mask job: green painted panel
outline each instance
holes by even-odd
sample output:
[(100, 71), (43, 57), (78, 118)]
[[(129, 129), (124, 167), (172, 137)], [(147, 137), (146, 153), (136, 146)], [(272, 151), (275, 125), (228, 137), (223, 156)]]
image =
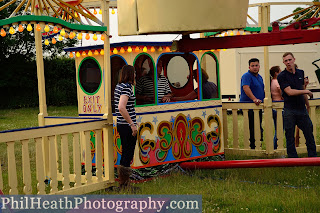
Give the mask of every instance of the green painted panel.
[(11, 23), (24, 22), (22, 21), (31, 22), (31, 21), (40, 22), (53, 23), (58, 24), (70, 29), (80, 31), (88, 31), (99, 32), (103, 32), (107, 31), (107, 26), (93, 26), (77, 24), (72, 24), (61, 19), (48, 16), (24, 15), (26, 16), (18, 16), (6, 19), (4, 19), (0, 20), (0, 26), (9, 25), (13, 24)]

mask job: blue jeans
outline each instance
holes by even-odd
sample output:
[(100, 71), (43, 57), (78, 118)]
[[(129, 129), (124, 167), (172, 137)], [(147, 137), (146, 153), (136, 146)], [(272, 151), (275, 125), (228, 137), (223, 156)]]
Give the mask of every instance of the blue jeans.
[(283, 116), (285, 133), (287, 146), (287, 153), (289, 158), (296, 158), (298, 157), (295, 146), (295, 137), (294, 139), (295, 127), (296, 125), (302, 130), (306, 140), (306, 144), (309, 158), (310, 157), (317, 157), (316, 148), (315, 142), (313, 134), (313, 125), (306, 109), (286, 109), (285, 107)]
[[(272, 112), (273, 110), (273, 116), (275, 131), (274, 138), (273, 142), (274, 140), (274, 149), (277, 149), (277, 145), (278, 147), (277, 142), (278, 141), (277, 134), (277, 110), (273, 109)], [(283, 115), (283, 110), (282, 112), (282, 117)]]

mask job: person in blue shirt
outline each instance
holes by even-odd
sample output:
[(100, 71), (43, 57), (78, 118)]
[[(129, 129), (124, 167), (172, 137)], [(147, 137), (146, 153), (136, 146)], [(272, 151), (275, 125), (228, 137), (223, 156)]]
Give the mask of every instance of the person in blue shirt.
[(295, 64), (295, 58), (291, 52), (288, 52), (283, 55), (283, 62), (287, 68), (279, 74), (277, 78), (281, 89), (283, 94), (284, 102), (284, 110), (283, 117), (287, 148), (287, 153), (289, 158), (298, 158), (297, 152), (295, 147), (295, 143), (294, 134), (296, 125), (302, 130), (306, 140), (306, 144), (309, 157), (317, 157), (316, 147), (313, 132), (313, 125), (306, 108), (306, 103), (308, 96), (312, 99), (313, 95), (311, 91), (304, 88), (304, 71), (297, 68)]
[[(260, 66), (259, 59), (255, 58), (253, 58), (249, 60), (249, 69), (247, 73), (243, 74), (243, 75), (241, 79), (241, 90), (240, 101), (243, 102), (254, 102), (258, 107), (265, 97), (263, 78), (259, 74)], [(249, 122), (250, 138), (250, 145), (251, 149), (255, 149), (255, 145), (254, 122), (254, 114), (253, 110), (249, 110), (248, 113)], [(261, 142), (263, 139), (263, 130), (261, 125), (262, 119), (262, 110), (260, 110), (259, 113), (260, 122), (261, 136)]]

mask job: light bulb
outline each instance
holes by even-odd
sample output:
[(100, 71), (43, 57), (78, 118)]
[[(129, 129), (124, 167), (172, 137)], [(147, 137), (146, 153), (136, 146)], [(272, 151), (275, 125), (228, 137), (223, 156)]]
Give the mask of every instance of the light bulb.
[(60, 32), (60, 35), (63, 36), (66, 34), (65, 30), (63, 28)]
[(99, 53), (96, 49), (94, 52), (95, 57), (96, 56), (100, 54)]
[(45, 32), (49, 32), (50, 30), (50, 28), (47, 24), (44, 29)]
[(70, 58), (74, 58), (72, 57), (74, 56), (72, 52), (70, 52), (69, 55)]
[(76, 55), (76, 57), (80, 58), (79, 57), (81, 56), (79, 52), (77, 52)]
[(59, 42), (60, 41), (64, 40), (63, 39), (63, 38), (60, 34), (58, 37)]
[(88, 55), (88, 56), (92, 56), (93, 54), (91, 50), (89, 50)]
[(95, 16), (96, 14), (97, 16), (97, 12), (95, 8), (93, 12)]
[(86, 52), (84, 50), (82, 53), (83, 58), (84, 57), (86, 56)]
[(20, 24), (18, 28), (19, 33), (20, 32), (23, 32), (24, 28), (21, 24)]
[(56, 44), (56, 42), (57, 42), (55, 38), (52, 38), (52, 44)]
[(98, 38), (96, 34), (93, 35), (93, 40), (96, 41), (97, 41)]
[(143, 52), (147, 52), (147, 47), (145, 46), (144, 45)]
[(90, 34), (88, 32), (85, 37), (86, 40), (89, 40), (90, 38)]
[(49, 45), (49, 43), (48, 39), (45, 39), (45, 43), (44, 41), (45, 45)]
[(9, 32), (10, 34), (14, 34), (15, 32), (14, 28), (12, 27), (10, 27)]
[(127, 50), (130, 54), (132, 51), (132, 49), (130, 45)]
[(125, 49), (122, 47), (121, 46), (120, 53), (125, 53)]
[(102, 10), (100, 8), (99, 12), (100, 16), (102, 14)]
[(163, 50), (161, 46), (158, 48), (159, 53), (160, 52), (164, 51)]
[(155, 48), (152, 46), (150, 50), (151, 52), (155, 52)]
[(113, 54), (117, 54), (118, 52), (117, 48), (114, 48), (113, 50)]
[(31, 24), (28, 24), (27, 27), (27, 31), (32, 31), (33, 28), (32, 28)]
[(55, 26), (53, 30), (53, 31), (55, 34), (59, 32), (58, 28)]
[(101, 49), (100, 54), (103, 55), (104, 55), (104, 51), (105, 50)]
[(105, 39), (105, 38), (104, 34), (101, 34), (101, 40), (104, 41)]
[(141, 49), (137, 46), (136, 45), (135, 52), (139, 52), (140, 50)]
[(6, 36), (6, 33), (4, 29), (2, 27), (1, 32), (2, 33), (0, 33), (2, 37)]
[(79, 39), (77, 40), (82, 40), (82, 33), (78, 33), (77, 38)]
[(69, 37), (71, 39), (73, 39), (75, 37), (75, 33), (74, 32), (70, 32)]
[(111, 13), (111, 14), (115, 14), (115, 11), (113, 7)]
[(39, 31), (41, 31), (41, 27), (40, 24), (37, 24), (36, 26), (36, 30)]

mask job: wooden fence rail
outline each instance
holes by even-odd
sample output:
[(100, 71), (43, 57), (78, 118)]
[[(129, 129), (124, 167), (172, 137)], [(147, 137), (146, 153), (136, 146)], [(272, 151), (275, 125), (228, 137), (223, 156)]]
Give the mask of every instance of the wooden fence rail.
[[(286, 153), (285, 139), (283, 127), (283, 118), (282, 114), (283, 110), (283, 102), (273, 102), (272, 109), (276, 111), (277, 115), (277, 139), (278, 137), (277, 145), (278, 145), (277, 149), (273, 149), (273, 136), (274, 132), (272, 132), (272, 140), (268, 141), (260, 141), (259, 111), (264, 109), (263, 103), (258, 106), (252, 103), (226, 102), (222, 104), (223, 112), (223, 131), (225, 150), (225, 154), (231, 153), (243, 155), (260, 156), (264, 156), (268, 154), (285, 155)], [(316, 112), (316, 107), (320, 105), (320, 99), (309, 100), (310, 106), (309, 114), (313, 124), (313, 130), (316, 141), (318, 152), (320, 149), (320, 141), (317, 141), (318, 131), (319, 125)], [(249, 139), (250, 135), (248, 114), (249, 110), (253, 110), (254, 114), (254, 121), (256, 148), (252, 150), (249, 145), (250, 144)], [(305, 139), (302, 132), (300, 132), (300, 144), (297, 148), (297, 153), (306, 153), (307, 151), (305, 143)], [(263, 120), (268, 119), (274, 120), (272, 116), (267, 117), (264, 113)], [(272, 150), (266, 150), (267, 144), (268, 142)], [(231, 123), (229, 119), (233, 119)], [(268, 134), (265, 131), (264, 134)]]
[[(0, 132), (0, 146), (6, 144), (7, 148), (7, 157), (0, 166), (0, 188), (4, 193), (15, 194), (81, 194), (105, 188), (114, 184), (113, 169), (103, 164), (103, 159), (112, 158), (113, 163), (113, 156), (108, 156), (110, 146), (102, 146), (102, 132), (106, 128), (106, 120), (97, 120), (67, 124), (63, 124), (32, 128)], [(92, 154), (91, 148), (92, 131), (94, 132), (96, 148)], [(92, 158), (95, 153), (95, 171), (93, 175)], [(49, 159), (48, 169), (44, 160)], [(45, 146), (48, 146), (50, 151), (46, 153)], [(22, 167), (22, 174), (16, 167)], [(84, 162), (84, 172), (82, 170)]]

